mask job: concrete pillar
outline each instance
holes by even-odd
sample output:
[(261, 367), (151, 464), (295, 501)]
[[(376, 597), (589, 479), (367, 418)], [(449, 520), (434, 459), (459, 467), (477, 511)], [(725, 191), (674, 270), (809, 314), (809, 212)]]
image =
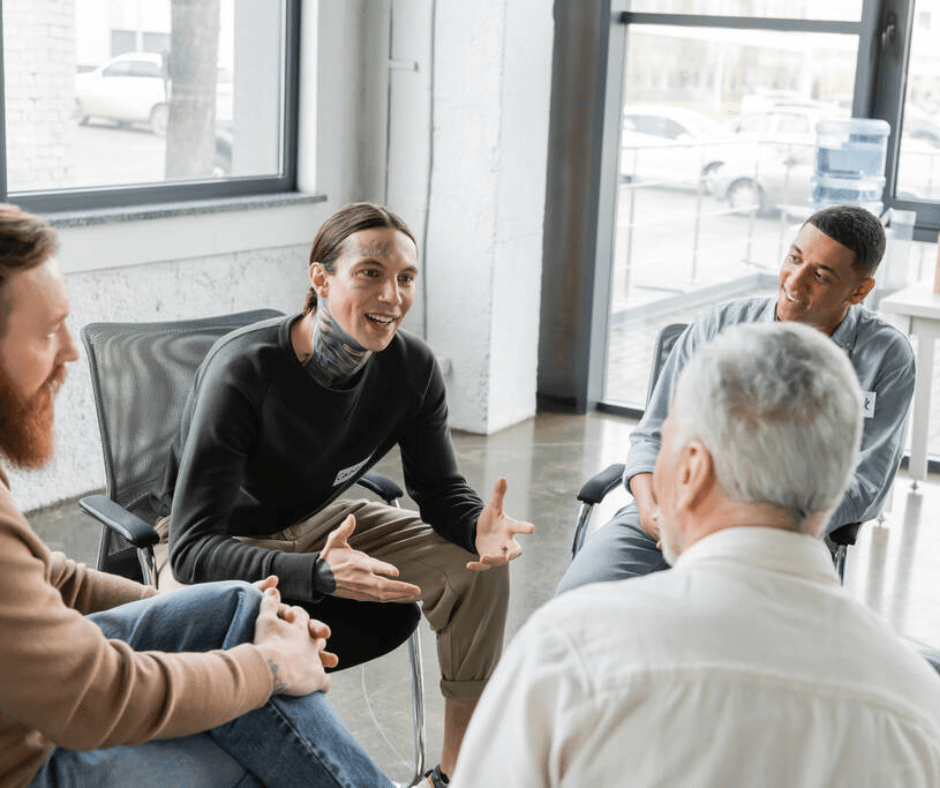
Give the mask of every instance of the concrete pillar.
[[(574, 406), (580, 413), (592, 408), (602, 392), (610, 266), (599, 261), (610, 259), (610, 233), (606, 235), (605, 248), (600, 248), (598, 227), (612, 227), (619, 128), (619, 73), (607, 70), (612, 35), (625, 39), (624, 26), (611, 26), (612, 6), (624, 5), (623, 0), (581, 0), (577, 3), (557, 3), (556, 12), (553, 106), (551, 114), (550, 171), (547, 190), (541, 348), (538, 371), (540, 395)], [(622, 62), (622, 47), (610, 62)], [(614, 92), (618, 98), (608, 104), (606, 97)], [(613, 126), (604, 120), (613, 112)], [(601, 194), (611, 197), (601, 202)]]
[[(395, 60), (416, 60), (412, 97), (423, 79), (433, 85), (433, 101), (414, 102), (404, 84), (391, 94), (389, 169), (412, 160), (419, 171), (427, 160), (429, 114), (433, 105), (432, 165), (426, 246), (423, 257), (426, 338), (445, 363), (452, 427), (488, 434), (535, 414), (543, 222), (551, 72), (553, 17), (551, 0), (480, 0), (474, 3), (396, 4), (391, 11)], [(420, 179), (389, 178), (388, 203), (414, 205)], [(433, 75), (428, 42), (432, 26), (434, 38)], [(391, 84), (402, 83), (406, 69)]]
[[(388, 56), (389, 0), (304, 0), (301, 12), (301, 47), (298, 146), (298, 190), (325, 194), (336, 208), (355, 200), (382, 201), (385, 190), (388, 104)], [(317, 228), (312, 227), (311, 241)]]
[(8, 0), (3, 5), (5, 88), (4, 102), (7, 181), (8, 190), (26, 190), (58, 188), (72, 177), (73, 116), (75, 105), (75, 10), (73, 0)]
[(266, 0), (240, 0), (234, 7), (234, 23), (233, 118), (224, 118), (224, 109), (216, 118), (223, 124), (232, 121), (233, 139), (238, 141), (232, 148), (232, 176), (255, 176), (278, 172), (281, 154), (279, 142), (280, 138), (283, 98), (277, 90), (272, 90), (271, 75), (279, 72), (283, 56), (283, 21), (278, 14), (272, 12)]

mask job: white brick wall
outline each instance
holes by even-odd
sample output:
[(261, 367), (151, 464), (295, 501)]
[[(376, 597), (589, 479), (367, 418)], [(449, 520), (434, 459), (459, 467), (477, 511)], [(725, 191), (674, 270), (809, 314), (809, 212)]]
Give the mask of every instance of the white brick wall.
[(73, 123), (75, 59), (75, 0), (6, 0), (3, 4), (6, 127), (8, 186), (11, 190), (42, 189), (61, 184), (70, 177)]

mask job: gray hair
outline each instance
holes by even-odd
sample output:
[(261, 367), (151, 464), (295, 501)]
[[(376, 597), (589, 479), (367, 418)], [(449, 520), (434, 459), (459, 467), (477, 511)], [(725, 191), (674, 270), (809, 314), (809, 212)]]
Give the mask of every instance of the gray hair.
[(794, 512), (798, 530), (813, 531), (806, 518), (829, 514), (839, 503), (856, 464), (862, 432), (863, 404), (857, 377), (845, 354), (820, 331), (791, 321), (768, 324), (748, 324), (731, 327), (712, 342), (696, 351), (681, 374), (676, 391), (677, 416), (673, 444), (676, 451), (693, 439), (701, 440), (712, 456), (718, 481), (729, 498), (751, 503), (767, 504)]

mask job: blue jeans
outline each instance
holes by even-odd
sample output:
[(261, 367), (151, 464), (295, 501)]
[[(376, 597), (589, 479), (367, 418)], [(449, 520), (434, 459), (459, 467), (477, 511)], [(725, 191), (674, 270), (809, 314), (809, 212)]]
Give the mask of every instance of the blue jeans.
[[(274, 696), (264, 705), (224, 725), (196, 735), (86, 752), (56, 748), (30, 785), (36, 788), (76, 786), (155, 788), (220, 788), (258, 786), (320, 786), (357, 788), (392, 785), (350, 735), (320, 692), (301, 697)], [(139, 651), (194, 652), (231, 648), (252, 639), (262, 593), (249, 584), (234, 581), (191, 586), (88, 616), (108, 637), (123, 640)]]
[(631, 502), (619, 510), (609, 522), (592, 534), (570, 564), (556, 590), (556, 595), (589, 583), (613, 581), (644, 575), (670, 568), (661, 551), (656, 546), (656, 542), (640, 525), (638, 512), (635, 503)]

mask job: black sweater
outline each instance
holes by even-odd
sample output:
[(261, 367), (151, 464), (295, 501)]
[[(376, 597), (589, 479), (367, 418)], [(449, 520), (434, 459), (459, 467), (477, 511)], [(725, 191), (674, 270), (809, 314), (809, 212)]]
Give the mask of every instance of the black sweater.
[(227, 334), (214, 345), (199, 369), (183, 415), (180, 432), (172, 446), (161, 500), (163, 512), (172, 512), (169, 540), (174, 576), (186, 583), (238, 578), (251, 582), (276, 573), (284, 598), (317, 599), (325, 589), (315, 589), (313, 568), (318, 554), (295, 554), (247, 545), (231, 536), (261, 536), (275, 533), (314, 514), (343, 493), (396, 444), (400, 447), (406, 491), (419, 505), (422, 519), (448, 540), (474, 553), (475, 527), (483, 503), (458, 470), (448, 430), (444, 383), (430, 348), (418, 338), (400, 330), (385, 351), (373, 353), (350, 389), (330, 390), (315, 382), (296, 357), (289, 336), (295, 316), (264, 321)]

